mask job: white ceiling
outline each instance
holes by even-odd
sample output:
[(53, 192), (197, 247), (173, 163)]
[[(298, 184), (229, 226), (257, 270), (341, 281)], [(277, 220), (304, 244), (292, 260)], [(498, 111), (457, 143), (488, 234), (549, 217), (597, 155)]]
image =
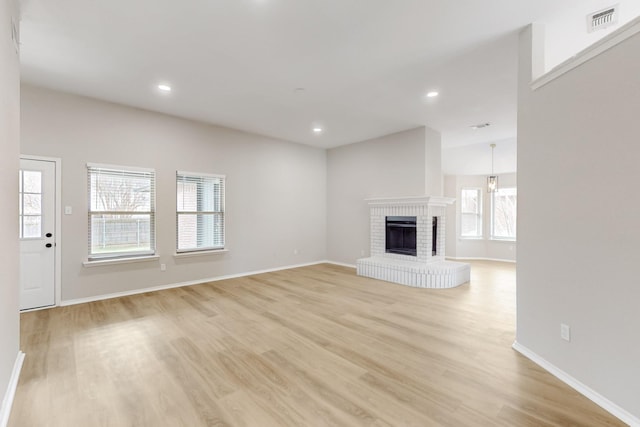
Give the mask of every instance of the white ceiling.
[[(508, 140), (516, 137), (516, 98), (517, 32), (530, 22), (541, 21), (583, 0), (298, 0), (56, 0), (22, 0), (21, 55), (24, 82), (325, 148), (342, 145), (425, 125), (442, 132), (444, 148)], [(174, 89), (168, 96), (157, 93), (156, 84), (169, 83)], [(430, 90), (440, 91), (440, 97), (426, 100), (423, 95)], [(491, 127), (474, 131), (469, 126), (490, 121)], [(310, 129), (320, 124), (326, 131), (315, 136)], [(296, 94), (294, 88), (306, 89)]]

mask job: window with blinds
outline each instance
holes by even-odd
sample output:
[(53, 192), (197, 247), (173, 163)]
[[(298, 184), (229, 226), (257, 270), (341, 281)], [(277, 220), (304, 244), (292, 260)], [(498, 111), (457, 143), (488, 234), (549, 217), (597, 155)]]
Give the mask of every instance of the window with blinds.
[(106, 165), (88, 164), (88, 232), (89, 260), (150, 255), (155, 254), (155, 171), (151, 169), (143, 169)]
[(177, 172), (177, 183), (176, 187), (177, 197), (177, 253), (196, 251), (223, 249), (225, 244), (224, 210), (225, 176), (183, 172)]
[(516, 240), (517, 210), (517, 188), (499, 188), (496, 193), (492, 193), (492, 207), (491, 230), (491, 238), (498, 240)]
[(461, 216), (460, 221), (461, 225), (460, 230), (460, 236), (464, 238), (478, 238), (483, 236), (482, 200), (483, 190), (479, 188), (461, 188), (460, 206)]

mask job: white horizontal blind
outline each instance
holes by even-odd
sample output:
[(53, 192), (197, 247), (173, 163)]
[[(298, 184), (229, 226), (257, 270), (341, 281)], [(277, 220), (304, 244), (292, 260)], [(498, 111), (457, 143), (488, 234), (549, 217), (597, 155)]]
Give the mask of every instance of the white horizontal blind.
[(184, 252), (217, 249), (223, 249), (225, 245), (224, 208), (225, 182), (225, 177), (220, 175), (213, 175), (184, 172), (177, 172), (177, 222), (176, 226), (177, 246), (177, 252)]
[(155, 171), (150, 169), (140, 169), (116, 166), (88, 164), (88, 235), (89, 259), (99, 259), (151, 255), (155, 253)]

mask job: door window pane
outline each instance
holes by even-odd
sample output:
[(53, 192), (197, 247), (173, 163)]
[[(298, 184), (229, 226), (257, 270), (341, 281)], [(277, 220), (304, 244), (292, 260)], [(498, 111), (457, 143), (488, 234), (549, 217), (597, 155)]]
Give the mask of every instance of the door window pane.
[(29, 171), (25, 170), (23, 179), (24, 183), (23, 191), (26, 193), (32, 193), (41, 194), (42, 192), (41, 187), (42, 189), (42, 173), (39, 171)]
[(42, 238), (42, 172), (38, 171), (20, 170), (19, 175), (19, 238)]
[(42, 216), (29, 216), (25, 215), (23, 218), (23, 238), (38, 238), (42, 237), (41, 228)]
[(25, 215), (41, 215), (41, 194), (23, 194), (23, 206), (22, 213)]

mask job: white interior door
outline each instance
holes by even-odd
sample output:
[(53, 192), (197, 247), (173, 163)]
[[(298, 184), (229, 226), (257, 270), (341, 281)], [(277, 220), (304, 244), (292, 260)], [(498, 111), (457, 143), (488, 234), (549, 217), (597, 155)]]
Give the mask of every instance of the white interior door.
[(21, 159), (19, 183), (20, 187), (19, 202), (20, 270), (20, 309), (22, 310), (55, 305), (55, 244), (56, 240), (55, 231), (55, 176), (55, 162), (39, 160)]

